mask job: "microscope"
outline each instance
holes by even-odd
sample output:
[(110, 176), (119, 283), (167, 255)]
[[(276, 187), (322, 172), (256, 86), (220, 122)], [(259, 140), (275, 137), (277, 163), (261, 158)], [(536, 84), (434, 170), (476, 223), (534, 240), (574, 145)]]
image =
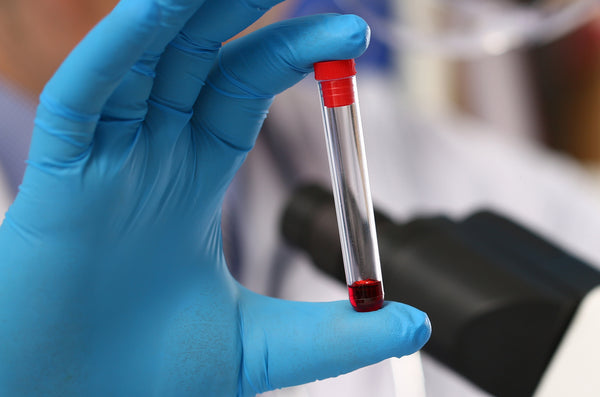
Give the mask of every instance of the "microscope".
[[(495, 212), (483, 210), (457, 221), (444, 216), (417, 218), (405, 223), (397, 223), (376, 210), (375, 215), (386, 299), (403, 302), (425, 311), (432, 321), (433, 333), (424, 351), (494, 396), (525, 397), (600, 396), (600, 271), (592, 267), (515, 222)], [(331, 193), (316, 185), (307, 185), (297, 189), (289, 201), (282, 217), (281, 231), (289, 244), (307, 253), (318, 268), (342, 282), (346, 282), (337, 226), (334, 202)]]

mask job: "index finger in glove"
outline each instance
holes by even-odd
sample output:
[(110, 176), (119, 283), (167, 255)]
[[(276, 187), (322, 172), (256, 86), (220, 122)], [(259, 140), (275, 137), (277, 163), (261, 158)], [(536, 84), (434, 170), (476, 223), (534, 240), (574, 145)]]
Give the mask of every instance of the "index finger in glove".
[(223, 47), (216, 62), (207, 79), (207, 87), (202, 90), (194, 107), (193, 121), (201, 133), (207, 132), (235, 148), (249, 150), (253, 145), (273, 96), (292, 86), (313, 70), (313, 63), (325, 60), (354, 58), (363, 53), (369, 43), (370, 31), (365, 21), (355, 15), (344, 15), (326, 14), (293, 19), (273, 24), (232, 42)]

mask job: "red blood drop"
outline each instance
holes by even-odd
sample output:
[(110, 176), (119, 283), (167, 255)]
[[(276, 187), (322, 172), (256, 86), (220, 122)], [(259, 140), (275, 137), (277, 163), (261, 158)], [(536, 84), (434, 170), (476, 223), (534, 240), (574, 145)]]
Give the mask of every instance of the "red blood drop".
[(366, 312), (378, 310), (383, 306), (383, 291), (381, 281), (370, 279), (356, 281), (348, 287), (350, 301), (355, 310), (359, 312)]

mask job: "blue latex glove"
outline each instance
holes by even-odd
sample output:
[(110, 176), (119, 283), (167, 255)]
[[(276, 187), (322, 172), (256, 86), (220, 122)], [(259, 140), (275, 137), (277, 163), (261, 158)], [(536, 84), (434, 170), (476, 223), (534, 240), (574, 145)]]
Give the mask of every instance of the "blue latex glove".
[(221, 242), (221, 206), (227, 185), (251, 148), (274, 95), (306, 76), (315, 61), (356, 57), (367, 47), (368, 27), (356, 16), (322, 15), (278, 23), (220, 48), (219, 44), (258, 18), (276, 0), (125, 0), (84, 39), (63, 64), (42, 92), (27, 170), (19, 193), (0, 230), (0, 396), (246, 396), (272, 389), (330, 377), (391, 357), (409, 354), (421, 348), (431, 333), (425, 313), (392, 301), (377, 313), (355, 313), (347, 301), (327, 303), (288, 302), (255, 294), (236, 283), (227, 270)]

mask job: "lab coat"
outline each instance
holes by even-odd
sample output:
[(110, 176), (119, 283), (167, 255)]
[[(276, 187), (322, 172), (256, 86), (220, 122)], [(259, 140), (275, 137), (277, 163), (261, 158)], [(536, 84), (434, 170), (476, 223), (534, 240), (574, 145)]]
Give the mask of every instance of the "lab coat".
[(0, 166), (0, 225), (4, 218), (4, 214), (8, 209), (12, 195), (8, 187), (8, 184), (4, 175), (2, 168)]

